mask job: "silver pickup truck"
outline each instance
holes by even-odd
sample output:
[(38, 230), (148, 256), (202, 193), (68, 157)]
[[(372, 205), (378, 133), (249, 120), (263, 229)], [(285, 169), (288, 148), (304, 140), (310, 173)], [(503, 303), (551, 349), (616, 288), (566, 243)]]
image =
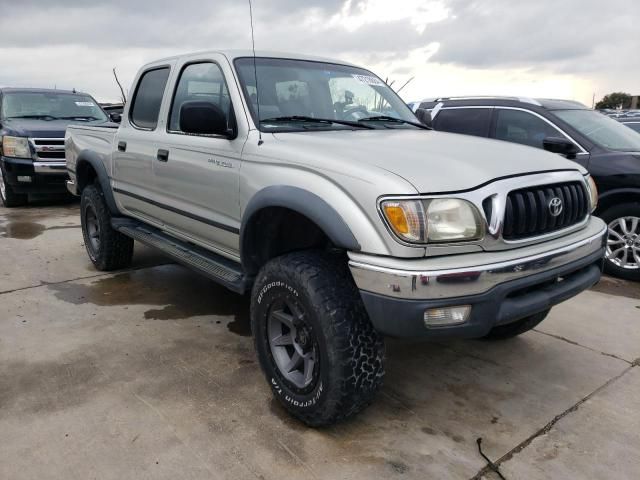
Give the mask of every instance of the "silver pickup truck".
[(216, 51), (163, 59), (144, 66), (137, 76), (119, 128), (72, 126), (66, 132), (66, 154), (70, 190), (81, 197), (81, 221), (88, 255), (99, 270), (116, 270), (131, 264), (134, 239), (151, 246), (239, 293), (251, 292), (251, 323), (260, 364), (274, 394), (293, 416), (312, 426), (327, 425), (353, 415), (370, 403), (381, 386), (384, 373), (384, 336), (436, 339), (451, 338), (508, 338), (530, 330), (545, 318), (551, 307), (595, 284), (600, 279), (606, 228), (602, 221), (591, 216), (598, 196), (593, 182), (581, 166), (549, 153), (513, 144), (433, 131), (421, 123), (391, 88), (371, 72), (345, 62), (286, 54)]

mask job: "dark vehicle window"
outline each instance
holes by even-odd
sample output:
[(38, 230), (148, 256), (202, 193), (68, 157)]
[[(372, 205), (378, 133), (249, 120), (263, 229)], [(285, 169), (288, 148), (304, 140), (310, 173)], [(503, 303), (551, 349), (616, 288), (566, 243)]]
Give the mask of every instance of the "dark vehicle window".
[(491, 109), (483, 108), (461, 108), (457, 109), (442, 109), (436, 116), (434, 123), (434, 128), (440, 131), (478, 136), (483, 137), (488, 136), (491, 117)]
[(180, 109), (185, 102), (196, 101), (205, 101), (213, 103), (220, 107), (230, 120), (231, 116), (231, 103), (228, 90), (220, 67), (214, 63), (207, 62), (201, 63), (191, 64), (185, 67), (182, 72), (175, 93), (171, 109), (169, 125), (169, 131), (180, 132)]
[(130, 117), (133, 124), (141, 128), (154, 129), (157, 125), (159, 113), (163, 96), (169, 73), (169, 67), (147, 71), (149, 72), (144, 73), (139, 82), (132, 104)]
[(495, 138), (501, 140), (518, 143), (543, 149), (543, 140), (548, 137), (565, 137), (560, 131), (540, 118), (530, 113), (521, 110), (499, 109), (497, 113), (496, 129)]

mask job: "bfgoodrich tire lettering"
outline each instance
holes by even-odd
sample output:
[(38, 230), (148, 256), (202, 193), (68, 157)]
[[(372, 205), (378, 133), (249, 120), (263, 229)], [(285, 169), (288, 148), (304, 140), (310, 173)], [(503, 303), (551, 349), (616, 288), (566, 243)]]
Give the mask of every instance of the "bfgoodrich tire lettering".
[(100, 188), (96, 184), (88, 185), (82, 192), (81, 199), (81, 223), (85, 246), (88, 254), (92, 262), (97, 269), (103, 271), (109, 271), (128, 267), (132, 261), (134, 240), (111, 228), (111, 216)]
[[(357, 290), (346, 267), (346, 259), (321, 252), (309, 251), (289, 254), (272, 260), (263, 267), (254, 283), (251, 306), (251, 320), (256, 348), (261, 366), (276, 398), (294, 416), (310, 426), (329, 425), (354, 415), (370, 404), (381, 386), (384, 373), (384, 341), (371, 325)], [(290, 352), (300, 346), (306, 347), (300, 354), (314, 355), (313, 371), (307, 372), (300, 363), (300, 375), (291, 377), (277, 360), (269, 328), (274, 313), (284, 319), (285, 324), (295, 317), (299, 343), (294, 347), (292, 337), (282, 342)], [(274, 335), (285, 337), (290, 333), (285, 327)]]

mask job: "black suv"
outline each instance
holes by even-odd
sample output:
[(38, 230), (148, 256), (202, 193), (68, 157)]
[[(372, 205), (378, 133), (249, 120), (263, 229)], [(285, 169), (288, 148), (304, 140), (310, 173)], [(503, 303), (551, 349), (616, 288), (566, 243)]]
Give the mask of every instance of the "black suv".
[(15, 88), (0, 88), (0, 203), (6, 207), (14, 207), (26, 204), (29, 194), (66, 193), (65, 130), (70, 123), (96, 125), (109, 122), (109, 118), (93, 98), (87, 94), (73, 91)]
[(599, 190), (599, 205), (596, 213), (607, 222), (609, 229), (606, 269), (608, 273), (627, 279), (640, 280), (640, 134), (599, 112), (589, 109), (576, 101), (506, 97), (450, 97), (426, 100), (410, 104), (414, 111), (421, 109), (431, 112), (432, 124), (436, 130), (491, 138), (523, 144), (561, 154), (587, 168), (595, 180)]

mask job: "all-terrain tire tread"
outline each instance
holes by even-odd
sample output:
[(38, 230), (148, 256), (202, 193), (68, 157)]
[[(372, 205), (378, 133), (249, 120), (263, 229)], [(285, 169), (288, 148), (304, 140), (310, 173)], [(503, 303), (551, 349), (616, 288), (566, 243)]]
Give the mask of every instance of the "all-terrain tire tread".
[[(298, 284), (307, 286), (307, 291), (312, 293), (319, 318), (328, 319), (327, 347), (335, 360), (337, 385), (329, 386), (330, 392), (325, 409), (310, 412), (290, 411), (294, 415), (309, 426), (322, 426), (339, 422), (353, 416), (371, 404), (382, 385), (384, 374), (384, 341), (382, 336), (373, 328), (347, 266), (347, 261), (343, 256), (315, 251), (301, 251), (279, 257), (269, 262), (260, 273), (254, 285), (253, 299), (265, 279), (272, 275), (284, 275), (295, 279)], [(256, 334), (255, 341), (260, 341)]]
[(131, 265), (133, 254), (134, 240), (112, 228), (111, 223), (111, 214), (105, 201), (104, 196), (99, 186), (94, 184), (86, 186), (82, 193), (81, 207), (83, 226), (83, 233), (88, 250), (89, 250), (88, 241), (84, 224), (84, 206), (86, 202), (90, 202), (94, 210), (101, 228), (100, 249), (99, 255), (94, 258), (89, 251), (89, 256), (98, 270), (103, 271), (111, 271), (126, 268)]

